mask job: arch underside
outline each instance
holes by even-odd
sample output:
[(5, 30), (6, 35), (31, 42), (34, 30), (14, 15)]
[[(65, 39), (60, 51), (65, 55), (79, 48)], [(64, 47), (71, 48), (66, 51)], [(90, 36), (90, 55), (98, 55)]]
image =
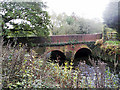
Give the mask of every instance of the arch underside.
[(90, 65), (90, 61), (88, 60), (92, 53), (90, 49), (86, 48), (82, 48), (80, 49), (75, 53), (73, 63), (75, 64), (73, 65), (78, 65), (80, 61), (81, 62), (85, 62), (85, 63)]
[(55, 63), (59, 63), (60, 67), (62, 64), (63, 66), (66, 59), (66, 57), (63, 52), (62, 52), (58, 50), (53, 50), (55, 51), (51, 51), (50, 54), (50, 60), (54, 62)]

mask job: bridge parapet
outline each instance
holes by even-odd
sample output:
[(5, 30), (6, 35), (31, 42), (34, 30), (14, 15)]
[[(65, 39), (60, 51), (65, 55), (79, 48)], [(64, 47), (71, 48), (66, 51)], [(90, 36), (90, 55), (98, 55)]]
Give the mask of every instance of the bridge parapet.
[[(72, 35), (56, 35), (50, 36), (50, 41), (48, 38), (44, 37), (18, 37), (16, 38), (17, 42), (17, 43), (21, 43), (26, 44), (30, 46), (32, 45), (33, 46), (37, 46), (37, 45), (41, 46), (54, 45), (59, 45), (72, 44), (76, 44), (84, 42), (94, 42), (98, 39), (101, 39), (102, 38), (102, 34), (76, 34)], [(14, 38), (12, 36), (11, 38), (7, 38), (4, 40), (5, 46), (10, 39), (10, 43), (13, 43), (14, 42)]]
[(75, 42), (85, 42), (96, 41), (97, 39), (101, 39), (102, 38), (102, 34), (75, 34), (73, 35), (60, 35), (50, 36), (51, 38), (51, 44), (62, 43)]

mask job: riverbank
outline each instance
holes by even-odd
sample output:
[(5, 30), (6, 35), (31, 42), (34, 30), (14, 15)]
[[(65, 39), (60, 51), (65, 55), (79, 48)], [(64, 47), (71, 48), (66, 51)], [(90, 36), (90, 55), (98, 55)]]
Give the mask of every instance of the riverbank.
[(79, 63), (78, 68), (77, 66), (75, 70), (71, 69), (73, 68), (72, 65), (73, 63), (71, 62), (69, 66), (68, 62), (65, 62), (65, 66), (59, 66), (58, 63), (48, 62), (49, 61), (45, 58), (40, 58), (43, 56), (40, 56), (36, 58), (36, 52), (34, 52), (31, 48), (30, 52), (27, 52), (27, 51), (24, 46), (22, 47), (17, 47), (10, 49), (10, 47), (5, 47), (2, 53), (2, 56), (4, 59), (2, 63), (2, 67), (3, 71), (2, 76), (3, 76), (2, 80), (3, 88), (19, 89), (23, 89), (32, 88), (32, 89), (39, 88), (117, 88), (119, 87), (118, 76), (113, 73), (110, 72), (109, 69), (106, 69), (106, 65), (102, 62), (100, 62), (97, 64), (93, 61), (91, 59), (93, 67), (91, 67), (87, 65), (84, 63)]

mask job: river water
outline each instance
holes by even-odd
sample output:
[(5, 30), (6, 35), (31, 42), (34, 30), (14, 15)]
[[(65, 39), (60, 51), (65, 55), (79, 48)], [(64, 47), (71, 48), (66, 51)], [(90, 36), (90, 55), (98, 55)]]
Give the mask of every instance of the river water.
[(89, 65), (84, 62), (86, 61), (82, 61), (82, 63), (80, 60), (79, 64), (74, 68), (78, 68), (80, 72), (79, 74), (81, 78), (81, 83), (85, 83), (87, 85), (91, 87), (102, 88), (100, 87), (107, 88), (116, 88), (120, 87), (120, 76), (119, 78), (120, 72), (117, 72), (117, 74), (115, 70), (113, 71), (112, 72), (108, 64), (103, 62), (104, 61), (100, 61), (96, 63), (95, 61), (91, 61), (91, 60), (89, 61), (93, 64), (91, 65)]

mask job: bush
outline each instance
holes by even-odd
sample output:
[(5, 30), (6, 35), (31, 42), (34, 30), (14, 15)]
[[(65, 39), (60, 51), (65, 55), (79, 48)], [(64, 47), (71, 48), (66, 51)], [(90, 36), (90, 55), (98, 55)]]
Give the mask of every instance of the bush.
[[(90, 60), (91, 64), (92, 62), (93, 67), (91, 67), (85, 64), (80, 62), (78, 66), (73, 69), (72, 65), (72, 61), (69, 66), (67, 62), (65, 62), (65, 66), (60, 66), (56, 63), (50, 62), (45, 58), (41, 58), (41, 56), (40, 55), (37, 59), (36, 57), (36, 53), (31, 49), (28, 53), (25, 47), (26, 46), (18, 46), (11, 48), (9, 44), (8, 46), (4, 47), (3, 50), (2, 57), (4, 58), (2, 66), (3, 70), (2, 75), (3, 73), (3, 88), (12, 88), (10, 89), (27, 88), (117, 88), (118, 86), (118, 80), (117, 76), (114, 75), (109, 72), (109, 68), (108, 70), (106, 70), (106, 66), (104, 63), (100, 62), (99, 61), (98, 66), (94, 61)], [(93, 70), (92, 72), (90, 71)]]

